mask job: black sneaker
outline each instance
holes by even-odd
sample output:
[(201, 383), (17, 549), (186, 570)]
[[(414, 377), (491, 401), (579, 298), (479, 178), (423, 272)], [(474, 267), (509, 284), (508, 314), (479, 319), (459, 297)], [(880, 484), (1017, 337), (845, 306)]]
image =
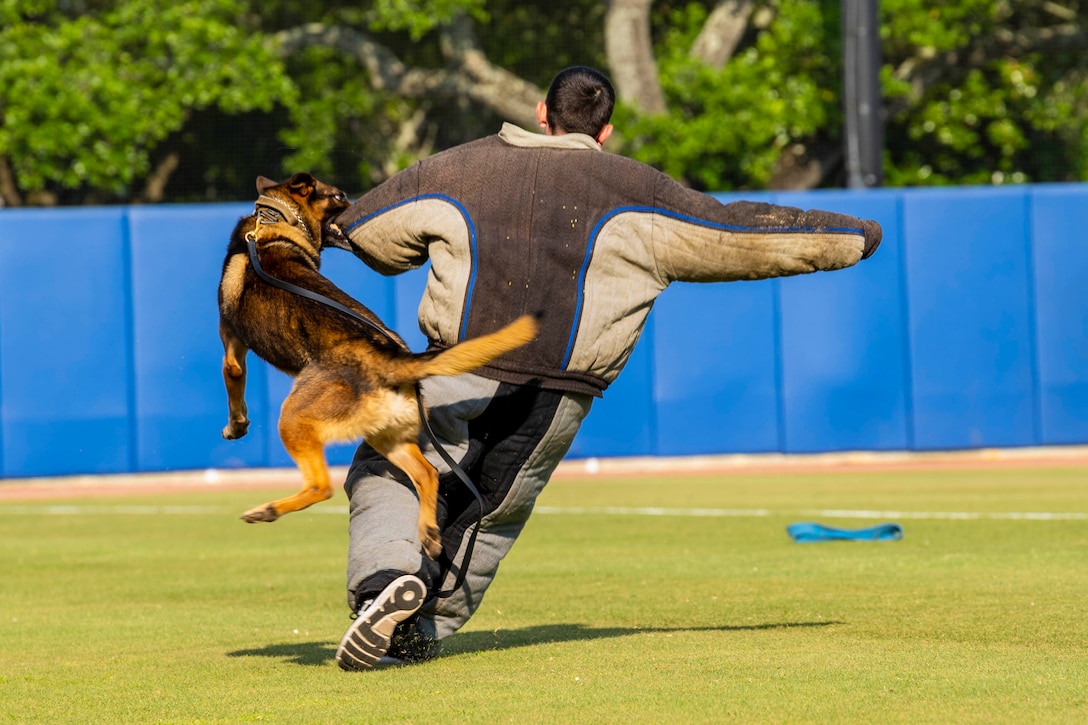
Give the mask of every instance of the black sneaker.
[(372, 668), (385, 656), (390, 647), (392, 636), (397, 624), (407, 619), (417, 612), (423, 604), (426, 590), (422, 580), (415, 576), (406, 574), (396, 579), (372, 600), (363, 606), (342, 639), (336, 653), (336, 660), (341, 669), (348, 671), (359, 671)]
[(413, 664), (428, 661), (437, 657), (441, 649), (441, 641), (420, 631), (415, 621), (410, 619), (398, 625), (395, 630), (385, 659), (400, 664)]

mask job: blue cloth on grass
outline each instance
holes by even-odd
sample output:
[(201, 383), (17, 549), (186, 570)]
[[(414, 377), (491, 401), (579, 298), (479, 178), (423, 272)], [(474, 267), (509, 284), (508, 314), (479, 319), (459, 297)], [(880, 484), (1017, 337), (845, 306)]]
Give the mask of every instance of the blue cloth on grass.
[(793, 524), (787, 527), (787, 532), (796, 543), (811, 543), (835, 540), (879, 541), (892, 541), (901, 539), (903, 535), (901, 526), (896, 523), (887, 523), (860, 529), (846, 529), (830, 527), (819, 523), (804, 522)]

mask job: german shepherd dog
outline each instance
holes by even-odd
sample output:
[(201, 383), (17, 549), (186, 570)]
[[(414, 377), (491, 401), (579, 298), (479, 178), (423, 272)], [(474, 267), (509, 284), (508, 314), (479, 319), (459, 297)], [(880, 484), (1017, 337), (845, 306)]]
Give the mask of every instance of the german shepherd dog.
[[(363, 439), (410, 478), (420, 500), (419, 537), (426, 553), (434, 559), (442, 549), (436, 522), (438, 474), (417, 445), (422, 425), (418, 403), (418, 382), (429, 376), (462, 374), (534, 339), (538, 324), (533, 316), (523, 316), (498, 331), (460, 343), (444, 350), (416, 354), (372, 312), (319, 273), (320, 254), (327, 245), (348, 248), (347, 240), (331, 220), (350, 203), (342, 191), (307, 174), (297, 174), (282, 184), (259, 176), (256, 213), (241, 219), (232, 233), (219, 285), (220, 335), (224, 348), (223, 373), (229, 405), (229, 421), (221, 435), (228, 440), (245, 436), (250, 423), (244, 398), (248, 350), (294, 378), (293, 386), (282, 406), (278, 427), (283, 444), (300, 469), (304, 483), (298, 493), (251, 508), (241, 516), (247, 522), (268, 522), (332, 497), (324, 448), (327, 443)], [(248, 255), (247, 240), (254, 240), (260, 267), (272, 278), (312, 291), (350, 309), (370, 324), (316, 301), (266, 283), (256, 273)]]

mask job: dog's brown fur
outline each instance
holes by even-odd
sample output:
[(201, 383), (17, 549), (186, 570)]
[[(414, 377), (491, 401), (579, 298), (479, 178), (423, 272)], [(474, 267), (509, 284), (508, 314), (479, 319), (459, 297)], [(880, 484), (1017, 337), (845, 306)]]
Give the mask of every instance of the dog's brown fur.
[[(245, 402), (246, 356), (249, 350), (296, 379), (282, 407), (279, 423), (280, 438), (302, 473), (304, 484), (299, 493), (246, 510), (242, 518), (248, 522), (272, 521), (332, 496), (324, 448), (327, 443), (361, 438), (409, 476), (420, 498), (419, 539), (432, 559), (441, 549), (436, 520), (438, 473), (421, 453), (418, 443), (421, 427), (416, 383), (429, 376), (467, 373), (536, 337), (536, 319), (525, 315), (497, 332), (457, 344), (446, 350), (415, 354), (367, 308), (319, 273), (321, 248), (346, 241), (331, 219), (350, 204), (341, 190), (304, 174), (279, 184), (263, 177), (257, 179), (259, 213), (242, 219), (232, 233), (219, 288), (220, 334), (224, 347), (223, 374), (229, 402), (229, 421), (221, 435), (232, 440), (244, 436), (250, 426)], [(349, 308), (379, 327), (379, 331), (332, 308), (266, 284), (255, 274), (247, 254), (246, 236), (254, 236), (261, 266), (272, 277), (314, 291)]]

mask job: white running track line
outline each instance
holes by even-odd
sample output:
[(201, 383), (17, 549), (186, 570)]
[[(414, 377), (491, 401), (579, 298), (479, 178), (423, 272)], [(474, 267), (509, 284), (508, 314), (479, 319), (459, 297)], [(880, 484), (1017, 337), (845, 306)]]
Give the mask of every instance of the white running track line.
[[(790, 510), (713, 508), (620, 507), (568, 507), (536, 506), (535, 513), (546, 515), (610, 515), (633, 516), (718, 517), (748, 517), (799, 516), (817, 518), (951, 520), (1019, 520), (1042, 521), (1088, 521), (1088, 513), (1080, 512), (926, 512), (879, 510), (803, 509)], [(122, 515), (228, 515), (236, 512), (220, 506), (96, 505), (28, 505), (6, 506), (0, 505), (0, 515), (71, 515), (75, 516)], [(332, 515), (347, 515), (347, 506), (318, 506), (305, 513)]]
[(1076, 512), (1061, 513), (1053, 512), (924, 512), (824, 509), (773, 510), (762, 509), (671, 508), (648, 507), (644, 508), (609, 507), (544, 507), (535, 508), (535, 513), (572, 515), (583, 514), (613, 515), (709, 517), (767, 517), (777, 515), (797, 515), (836, 518), (884, 518), (978, 520), (985, 519), (1008, 520), (1088, 520), (1088, 513)]

